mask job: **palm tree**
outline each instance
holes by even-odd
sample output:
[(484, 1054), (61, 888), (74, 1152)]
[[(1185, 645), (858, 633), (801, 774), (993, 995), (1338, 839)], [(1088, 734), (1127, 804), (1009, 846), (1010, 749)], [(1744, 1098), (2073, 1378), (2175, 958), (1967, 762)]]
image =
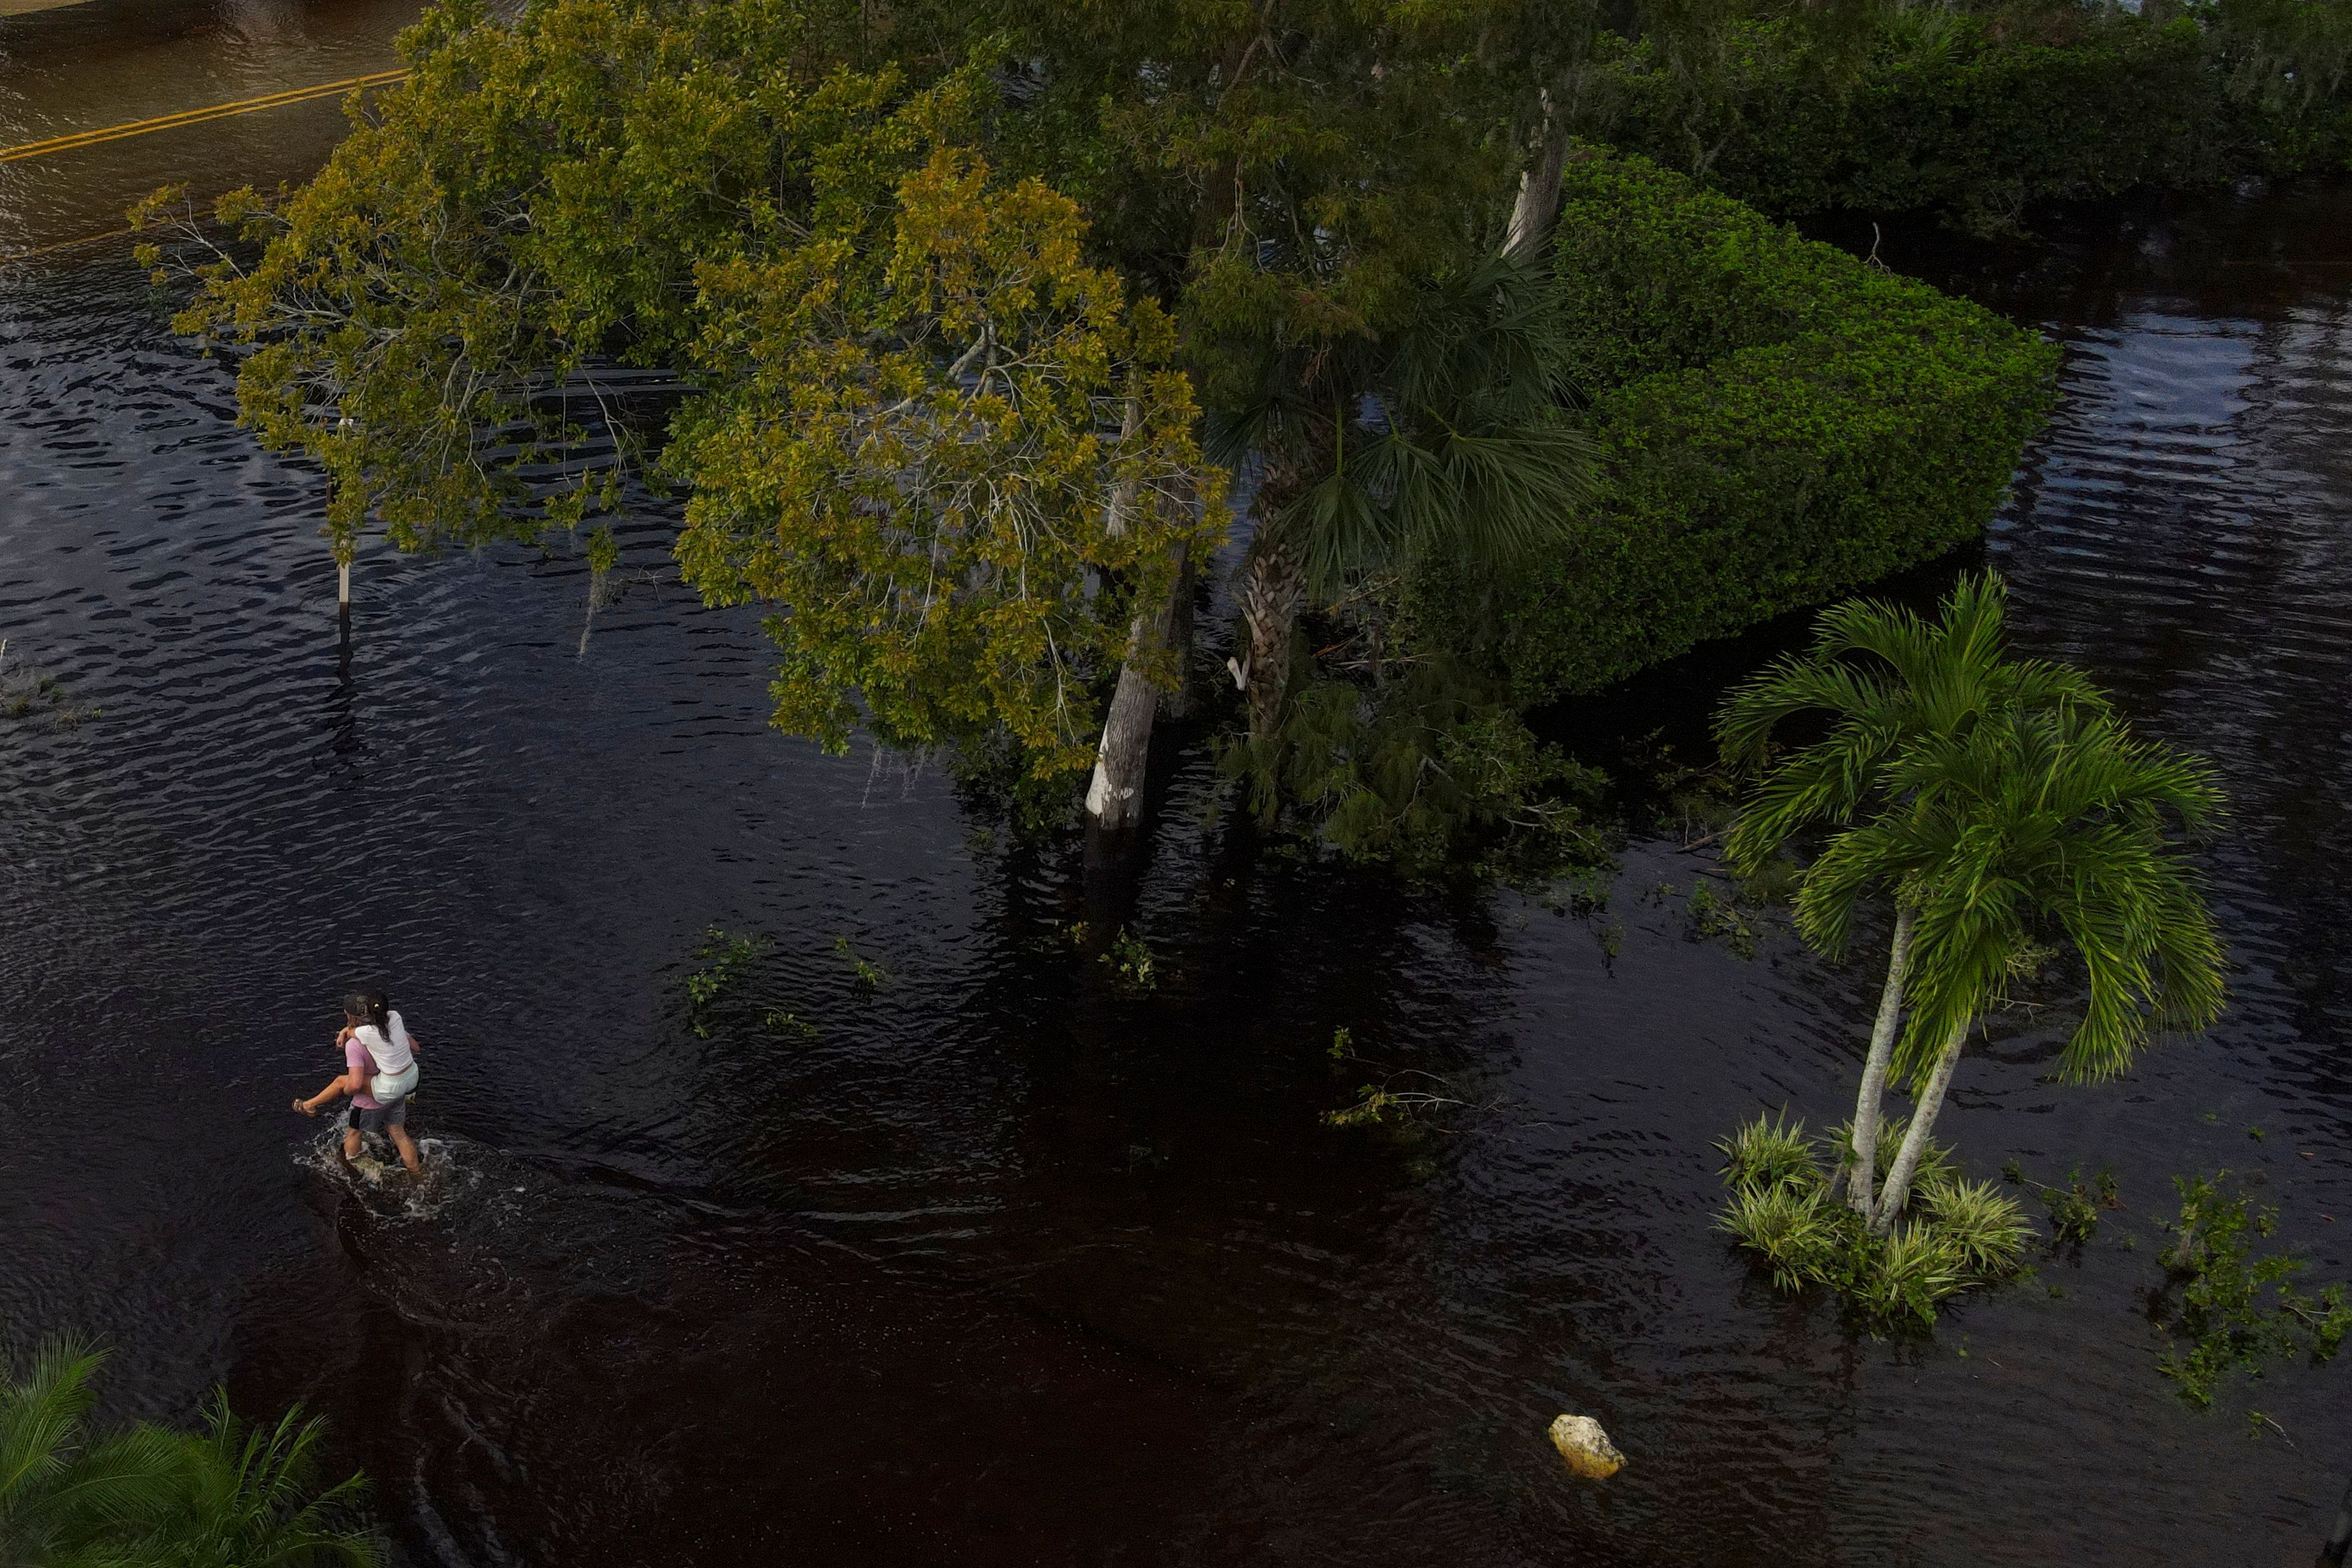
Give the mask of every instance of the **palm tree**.
[(1970, 1027), (2056, 951), (2074, 953), (2088, 977), (2088, 1004), (2059, 1061), (2061, 1077), (2077, 1082), (2121, 1072), (2154, 1030), (2201, 1028), (2218, 1016), (2223, 999), (2222, 952), (2196, 873), (2181, 858), (2178, 838), (2210, 829), (2223, 806), (2209, 764), (2155, 743), (2137, 742), (2110, 711), (2063, 703), (1990, 713), (1964, 734), (1922, 734), (1884, 769), (1880, 784), (1889, 803), (1870, 820), (1835, 835), (1806, 874), (1796, 902), (1800, 931), (1829, 952), (1842, 946), (1858, 905), (1873, 889), (1894, 886), (1914, 913), (1906, 1024), (1894, 1068), (1918, 1088), (1914, 1114), (1871, 1214), (1874, 1231), (1885, 1236), (1902, 1209)]
[[(1715, 730), (1725, 763), (1738, 772), (1766, 770), (1726, 840), (1725, 859), (1734, 870), (1751, 875), (1796, 837), (1846, 827), (1895, 799), (1886, 773), (1906, 749), (1926, 739), (1965, 737), (1990, 715), (2068, 705), (2083, 712), (2104, 712), (2106, 700), (2081, 673), (2053, 663), (2009, 658), (2004, 629), (2007, 591), (1998, 574), (1963, 574), (1931, 624), (1906, 608), (1868, 600), (1851, 600), (1822, 613), (1810, 651), (1782, 658), (1732, 693), (1718, 714)], [(1852, 1207), (1867, 1216), (1872, 1214), (1884, 1092), (1914, 952), (1918, 892), (1892, 879), (1872, 889), (1888, 897), (1894, 914), (1886, 974), (1852, 1122), (1850, 1162), (1838, 1173)], [(1827, 734), (1770, 761), (1773, 737), (1783, 724), (1799, 717), (1830, 721)], [(1841, 957), (1845, 944), (1842, 929), (1829, 956)]]
[(206, 1411), (207, 1433), (182, 1438), (184, 1480), (180, 1507), (163, 1524), (154, 1539), (173, 1568), (374, 1568), (382, 1560), (378, 1539), (352, 1522), (366, 1484), (357, 1473), (322, 1491), (316, 1490), (323, 1423), (290, 1410), (274, 1424), (249, 1429), (233, 1415), (224, 1393), (216, 1393)]
[(321, 1424), (291, 1412), (271, 1427), (247, 1433), (216, 1393), (203, 1436), (175, 1433), (144, 1423), (112, 1436), (94, 1439), (86, 1429), (93, 1379), (104, 1355), (59, 1340), (41, 1349), (25, 1377), (0, 1384), (0, 1568), (373, 1568), (383, 1560), (376, 1537), (352, 1525), (352, 1509), (364, 1488), (359, 1476), (314, 1493)]
[(90, 1383), (104, 1355), (63, 1340), (41, 1347), (25, 1375), (0, 1383), (0, 1566), (16, 1568), (102, 1561), (105, 1545), (144, 1531), (179, 1501), (184, 1473), (177, 1441), (169, 1435), (143, 1426), (109, 1438), (92, 1438), (85, 1425), (92, 1399)]
[(1508, 252), (1424, 289), (1407, 324), (1388, 333), (1287, 348), (1266, 357), (1255, 398), (1216, 422), (1211, 450), (1228, 464), (1259, 454), (1258, 525), (1240, 599), (1249, 633), (1248, 656), (1234, 669), (1250, 694), (1252, 739), (1268, 740), (1284, 715), (1297, 619), (1307, 604), (1336, 605), (1370, 579), (1441, 557), (1490, 570), (1563, 540), (1600, 479), (1595, 446), (1568, 417), (1567, 339), (1558, 301), (1535, 256)]

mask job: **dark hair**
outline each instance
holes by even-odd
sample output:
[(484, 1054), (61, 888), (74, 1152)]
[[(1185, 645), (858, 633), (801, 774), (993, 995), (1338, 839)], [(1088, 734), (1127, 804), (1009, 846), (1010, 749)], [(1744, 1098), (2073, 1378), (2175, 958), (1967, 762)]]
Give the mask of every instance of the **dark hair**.
[(389, 1033), (387, 999), (381, 991), (352, 990), (343, 997), (342, 1006), (347, 1017), (362, 1020), (373, 1026), (382, 1033)]

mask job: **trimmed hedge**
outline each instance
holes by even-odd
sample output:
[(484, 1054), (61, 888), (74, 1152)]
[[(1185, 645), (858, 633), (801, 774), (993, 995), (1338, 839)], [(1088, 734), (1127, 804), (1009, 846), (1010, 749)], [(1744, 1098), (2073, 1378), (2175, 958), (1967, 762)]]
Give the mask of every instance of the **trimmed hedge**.
[(1503, 585), (1497, 606), (1471, 584), (1428, 574), (1413, 588), (1419, 636), (1452, 647), (1494, 648), (1524, 702), (1593, 689), (1702, 641), (1836, 595), (1948, 550), (1977, 534), (2000, 503), (2021, 451), (2052, 403), (2057, 351), (1988, 311), (1860, 262), (1641, 159), (1584, 149), (1567, 169), (1558, 242), (1558, 270), (1581, 351), (1591, 424), (1606, 454), (1607, 483), (1569, 551)]
[[(2213, 8), (2210, 28), (2186, 16), (2160, 23), (2116, 11), (2077, 10), (2025, 22), (1923, 8), (1883, 12), (1849, 72), (1828, 69), (1805, 29), (1790, 18), (1727, 23), (1703, 79), (1668, 67), (1652, 42), (1607, 38), (1597, 71), (1609, 142), (1660, 160), (1778, 216), (1799, 216), (1835, 206), (1869, 211), (1940, 207), (1974, 230), (2013, 229), (2030, 202), (2103, 196), (2146, 185), (2181, 186), (2251, 171), (2281, 174), (2344, 166), (2352, 154), (2352, 99), (2343, 90), (2343, 44), (2317, 20), (2326, 0), (2239, 0)], [(2284, 14), (2254, 16), (2259, 3)]]

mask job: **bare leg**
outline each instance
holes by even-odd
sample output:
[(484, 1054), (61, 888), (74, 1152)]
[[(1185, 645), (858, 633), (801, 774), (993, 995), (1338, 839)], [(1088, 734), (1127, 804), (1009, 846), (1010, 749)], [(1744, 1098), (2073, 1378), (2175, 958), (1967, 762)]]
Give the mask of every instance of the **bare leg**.
[(422, 1177), (419, 1150), (402, 1123), (394, 1122), (390, 1125), (387, 1130), (404, 1165), (412, 1176)]
[(347, 1129), (342, 1141), (342, 1152), (346, 1161), (354, 1160), (361, 1154), (362, 1144), (362, 1136), (356, 1125)]

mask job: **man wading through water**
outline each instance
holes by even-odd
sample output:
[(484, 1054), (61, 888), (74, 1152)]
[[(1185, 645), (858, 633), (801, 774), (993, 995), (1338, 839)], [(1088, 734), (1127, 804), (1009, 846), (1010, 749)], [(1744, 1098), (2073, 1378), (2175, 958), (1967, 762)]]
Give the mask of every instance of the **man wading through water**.
[(352, 993), (343, 1000), (346, 1024), (336, 1038), (344, 1054), (345, 1072), (308, 1100), (295, 1100), (294, 1110), (315, 1118), (320, 1107), (345, 1094), (352, 1098), (341, 1150), (348, 1162), (360, 1155), (364, 1132), (388, 1134), (408, 1173), (422, 1177), (418, 1149), (404, 1126), (410, 1099), (418, 1082), (415, 1043), (383, 993)]

